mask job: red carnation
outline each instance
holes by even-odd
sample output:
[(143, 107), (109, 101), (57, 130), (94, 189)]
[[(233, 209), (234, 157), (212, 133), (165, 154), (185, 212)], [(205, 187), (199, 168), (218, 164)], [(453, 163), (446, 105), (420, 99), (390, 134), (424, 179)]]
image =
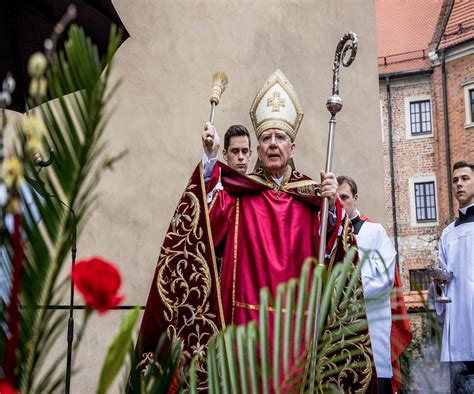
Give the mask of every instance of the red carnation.
[(119, 304), (125, 297), (122, 295), (117, 294), (121, 284), (121, 277), (116, 267), (111, 263), (99, 257), (93, 257), (86, 260), (82, 260), (76, 263), (72, 271), (72, 279), (77, 288), (84, 298), (87, 305), (92, 308), (98, 310), (99, 313), (104, 313)]
[(5, 379), (0, 379), (0, 394), (16, 394), (18, 393), (15, 389), (14, 387), (9, 380)]

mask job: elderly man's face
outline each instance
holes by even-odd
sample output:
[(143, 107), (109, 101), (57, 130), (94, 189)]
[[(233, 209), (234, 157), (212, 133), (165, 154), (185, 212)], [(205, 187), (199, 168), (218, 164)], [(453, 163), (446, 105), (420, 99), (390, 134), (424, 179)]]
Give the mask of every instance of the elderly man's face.
[(273, 177), (280, 178), (284, 173), (286, 167), (295, 150), (295, 145), (287, 134), (283, 131), (279, 129), (268, 129), (262, 133), (259, 139), (259, 144), (257, 148), (258, 156), (264, 167)]

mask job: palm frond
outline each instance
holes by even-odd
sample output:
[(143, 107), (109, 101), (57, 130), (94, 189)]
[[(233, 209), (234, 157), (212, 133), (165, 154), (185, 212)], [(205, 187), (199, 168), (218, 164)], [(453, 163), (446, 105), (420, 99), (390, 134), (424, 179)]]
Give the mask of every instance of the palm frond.
[[(278, 286), (274, 302), (268, 288), (260, 291), (259, 321), (239, 326), (230, 326), (215, 336), (209, 343), (206, 359), (207, 371), (207, 385), (210, 393), (230, 392), (322, 392), (348, 389), (350, 384), (356, 384), (360, 387), (367, 387), (371, 379), (371, 351), (360, 276), (360, 272), (363, 262), (354, 267), (355, 249), (350, 249), (342, 263), (335, 265), (328, 274), (325, 268), (317, 266), (310, 260), (305, 262), (300, 277)], [(196, 373), (198, 364), (203, 362), (197, 358), (192, 361), (190, 372), (190, 391), (195, 392), (203, 386)], [(321, 289), (318, 310), (318, 285)], [(317, 339), (312, 337), (317, 332)]]
[[(54, 56), (47, 76), (49, 93), (46, 98), (59, 97), (53, 101), (48, 101), (35, 110), (42, 118), (47, 130), (46, 140), (48, 147), (55, 150), (55, 159), (52, 165), (38, 173), (33, 161), (26, 161), (25, 170), (39, 192), (32, 192), (28, 199), (23, 195), (24, 232), (28, 240), (21, 298), (21, 332), (18, 353), (19, 379), (21, 391), (26, 393), (56, 387), (59, 383), (56, 377), (54, 381), (45, 376), (40, 379), (39, 374), (44, 358), (52, 344), (65, 327), (66, 313), (48, 310), (48, 306), (59, 303), (66, 287), (64, 283), (59, 283), (59, 274), (70, 253), (73, 231), (83, 228), (86, 209), (95, 201), (97, 184), (104, 169), (101, 156), (105, 147), (103, 136), (108, 118), (108, 101), (117, 87), (117, 83), (110, 84), (110, 75), (112, 68), (112, 57), (118, 47), (120, 35), (112, 30), (107, 55), (104, 59), (100, 59), (96, 48), (80, 28), (72, 26), (63, 52)], [(77, 92), (64, 97), (65, 91)], [(21, 136), (23, 131), (19, 125), (17, 131)], [(104, 72), (104, 64), (108, 65)]]

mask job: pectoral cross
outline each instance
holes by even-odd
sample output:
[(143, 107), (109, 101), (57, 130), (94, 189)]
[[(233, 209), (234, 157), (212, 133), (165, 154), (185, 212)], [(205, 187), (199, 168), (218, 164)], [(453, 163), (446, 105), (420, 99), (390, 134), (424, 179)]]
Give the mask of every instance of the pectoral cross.
[(280, 112), (280, 107), (285, 107), (285, 99), (280, 97), (280, 92), (274, 92), (272, 96), (272, 98), (268, 98), (267, 101), (267, 107), (272, 107), (272, 112)]

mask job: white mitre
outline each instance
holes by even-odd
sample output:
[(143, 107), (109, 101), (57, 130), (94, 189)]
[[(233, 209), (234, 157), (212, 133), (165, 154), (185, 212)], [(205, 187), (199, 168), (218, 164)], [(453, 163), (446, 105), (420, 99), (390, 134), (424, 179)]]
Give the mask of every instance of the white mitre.
[(250, 115), (255, 132), (258, 139), (263, 132), (268, 129), (275, 128), (285, 131), (292, 141), (294, 141), (303, 117), (302, 107), (299, 99), (292, 85), (283, 73), (278, 69), (270, 75), (267, 81), (257, 94), (252, 104), (250, 111)]

